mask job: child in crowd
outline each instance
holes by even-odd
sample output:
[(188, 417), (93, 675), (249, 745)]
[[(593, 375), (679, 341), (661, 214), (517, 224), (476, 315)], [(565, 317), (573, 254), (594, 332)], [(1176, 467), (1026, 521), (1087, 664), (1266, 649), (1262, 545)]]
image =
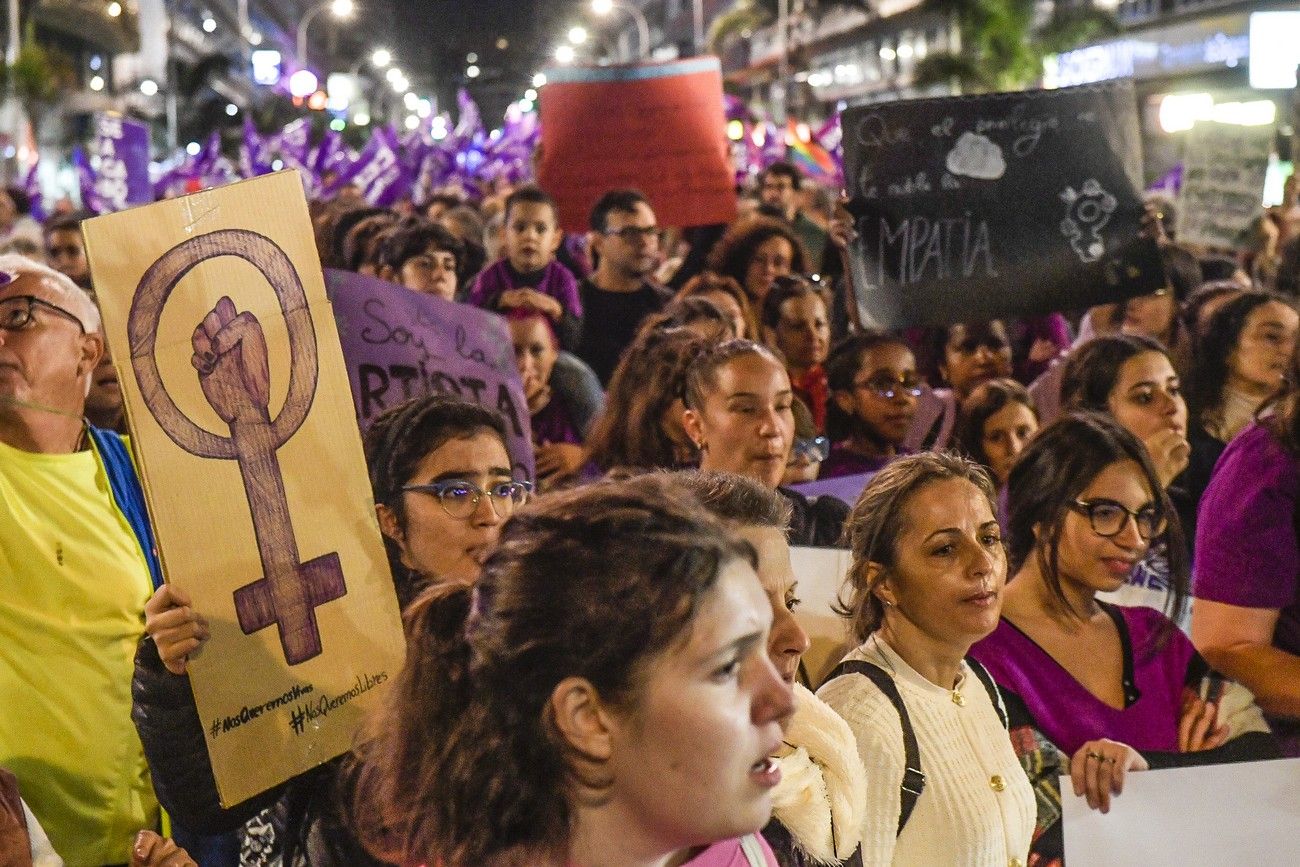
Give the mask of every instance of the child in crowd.
[(479, 275), (468, 295), (468, 303), (498, 312), (520, 309), (536, 310), (547, 316), (554, 325), (562, 348), (571, 350), (576, 346), (581, 333), (582, 308), (576, 280), (572, 273), (556, 260), (556, 253), (564, 237), (558, 223), (558, 212), (553, 199), (538, 187), (523, 187), (514, 191), (506, 200), (504, 216), (504, 257)]
[(550, 321), (543, 313), (521, 307), (510, 311), (508, 318), (516, 360), (531, 418), (531, 431), (535, 451), (538, 480), (545, 487), (551, 487), (575, 476), (586, 460), (582, 432), (562, 396), (555, 394), (551, 384), (551, 378), (559, 353), (557, 337)]
[(827, 431), (832, 444), (828, 458), (822, 463), (820, 475), (823, 479), (874, 472), (898, 454), (906, 452), (903, 442), (911, 426), (923, 383), (917, 374), (915, 357), (902, 338), (884, 333), (864, 333), (848, 339), (835, 348), (826, 365), (831, 400), (828, 404)]

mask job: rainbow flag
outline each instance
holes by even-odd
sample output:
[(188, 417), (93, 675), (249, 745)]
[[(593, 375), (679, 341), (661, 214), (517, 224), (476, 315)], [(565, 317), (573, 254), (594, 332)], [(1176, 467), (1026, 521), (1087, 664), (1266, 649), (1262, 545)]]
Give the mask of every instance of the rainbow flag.
[(788, 157), (807, 174), (814, 179), (829, 181), (836, 181), (839, 176), (839, 169), (832, 155), (809, 135), (807, 140), (799, 134), (798, 124), (793, 120), (788, 121), (786, 140)]

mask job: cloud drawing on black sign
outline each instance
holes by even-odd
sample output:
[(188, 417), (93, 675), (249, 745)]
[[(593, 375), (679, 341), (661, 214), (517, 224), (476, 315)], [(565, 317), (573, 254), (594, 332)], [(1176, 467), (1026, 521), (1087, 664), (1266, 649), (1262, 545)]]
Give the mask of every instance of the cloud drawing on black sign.
[(960, 136), (946, 159), (946, 168), (952, 175), (961, 175), (984, 180), (998, 180), (1005, 174), (1007, 166), (1000, 146), (985, 136), (967, 131)]

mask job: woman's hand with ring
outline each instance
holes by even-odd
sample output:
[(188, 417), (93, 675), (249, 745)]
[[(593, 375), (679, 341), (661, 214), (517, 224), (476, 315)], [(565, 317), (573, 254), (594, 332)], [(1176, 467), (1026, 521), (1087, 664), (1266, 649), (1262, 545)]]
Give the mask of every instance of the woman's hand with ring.
[(1076, 751), (1070, 762), (1070, 772), (1075, 796), (1086, 796), (1089, 807), (1105, 813), (1109, 810), (1112, 795), (1119, 795), (1122, 791), (1125, 777), (1128, 771), (1148, 770), (1148, 763), (1137, 751), (1125, 744), (1103, 738), (1087, 742)]

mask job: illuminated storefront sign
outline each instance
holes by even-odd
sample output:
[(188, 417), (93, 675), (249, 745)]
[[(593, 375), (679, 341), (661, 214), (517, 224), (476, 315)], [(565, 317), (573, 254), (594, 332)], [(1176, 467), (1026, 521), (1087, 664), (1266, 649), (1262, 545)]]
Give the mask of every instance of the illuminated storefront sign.
[(1219, 16), (1167, 27), (1050, 56), (1044, 60), (1044, 83), (1046, 87), (1062, 87), (1127, 77), (1142, 79), (1217, 68), (1235, 68), (1250, 59), (1251, 50), (1247, 15)]

